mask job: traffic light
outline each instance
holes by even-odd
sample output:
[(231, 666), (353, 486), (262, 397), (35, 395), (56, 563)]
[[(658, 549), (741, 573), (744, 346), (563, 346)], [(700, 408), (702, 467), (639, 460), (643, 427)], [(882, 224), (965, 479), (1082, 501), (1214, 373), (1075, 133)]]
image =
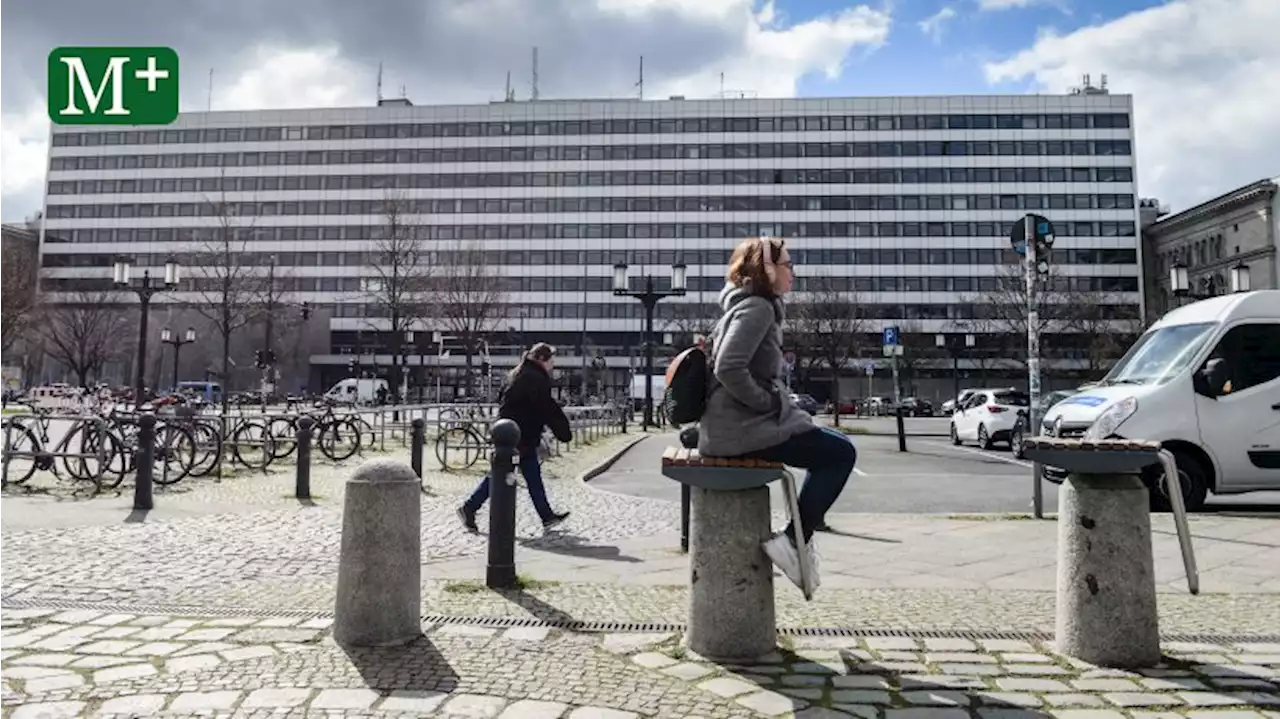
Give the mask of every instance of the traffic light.
[(355, 376), (357, 366), (355, 358), (348, 361), (348, 370), (350, 375)]
[(274, 366), (277, 360), (276, 355), (273, 349), (268, 349), (265, 353), (264, 360), (266, 366)]
[(264, 361), (263, 354), (261, 350), (255, 350), (254, 363), (256, 368), (261, 369), (265, 367)]

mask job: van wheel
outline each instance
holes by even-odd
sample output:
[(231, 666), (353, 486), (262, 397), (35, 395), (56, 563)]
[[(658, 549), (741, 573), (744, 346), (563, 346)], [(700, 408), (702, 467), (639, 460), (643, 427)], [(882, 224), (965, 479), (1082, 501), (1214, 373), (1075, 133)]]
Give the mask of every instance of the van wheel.
[(985, 425), (980, 425), (977, 436), (978, 446), (984, 450), (990, 450), (992, 446), (992, 441)]
[[(1197, 512), (1203, 509), (1208, 495), (1208, 476), (1200, 462), (1193, 456), (1185, 452), (1174, 452), (1184, 503), (1187, 512)], [(1150, 503), (1152, 511), (1161, 512), (1171, 512), (1163, 471), (1157, 465), (1150, 474)]]
[(956, 426), (953, 421), (950, 425), (950, 439), (953, 445), (958, 446), (962, 443), (958, 435)]

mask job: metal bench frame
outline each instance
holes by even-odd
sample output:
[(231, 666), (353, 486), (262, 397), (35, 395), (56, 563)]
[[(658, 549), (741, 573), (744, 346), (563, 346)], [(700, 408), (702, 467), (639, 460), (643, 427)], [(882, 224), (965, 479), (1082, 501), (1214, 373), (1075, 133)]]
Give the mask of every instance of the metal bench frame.
[(765, 487), (774, 481), (781, 480), (786, 505), (800, 562), (801, 590), (806, 600), (812, 600), (814, 591), (812, 580), (814, 573), (800, 519), (797, 484), (793, 473), (781, 463), (748, 458), (705, 458), (700, 456), (696, 449), (669, 447), (664, 453), (662, 460), (662, 474), (687, 486), (716, 491), (742, 491)]

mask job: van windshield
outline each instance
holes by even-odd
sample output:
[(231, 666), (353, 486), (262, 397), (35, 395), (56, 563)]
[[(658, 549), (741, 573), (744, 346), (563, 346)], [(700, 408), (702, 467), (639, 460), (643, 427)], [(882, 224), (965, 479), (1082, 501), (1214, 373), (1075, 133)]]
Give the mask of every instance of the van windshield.
[(1169, 326), (1144, 334), (1128, 351), (1100, 383), (1102, 385), (1164, 383), (1171, 379), (1188, 366), (1211, 336), (1217, 324), (1211, 322)]

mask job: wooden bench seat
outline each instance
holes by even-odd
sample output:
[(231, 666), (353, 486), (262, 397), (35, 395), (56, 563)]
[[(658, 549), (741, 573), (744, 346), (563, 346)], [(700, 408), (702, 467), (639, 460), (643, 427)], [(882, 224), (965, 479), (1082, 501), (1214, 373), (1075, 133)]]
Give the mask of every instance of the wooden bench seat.
[(762, 459), (744, 458), (732, 458), (702, 457), (696, 449), (690, 449), (675, 447), (669, 447), (663, 452), (662, 463), (663, 467), (716, 467), (746, 469), (769, 469), (778, 470), (784, 467), (782, 463)]

